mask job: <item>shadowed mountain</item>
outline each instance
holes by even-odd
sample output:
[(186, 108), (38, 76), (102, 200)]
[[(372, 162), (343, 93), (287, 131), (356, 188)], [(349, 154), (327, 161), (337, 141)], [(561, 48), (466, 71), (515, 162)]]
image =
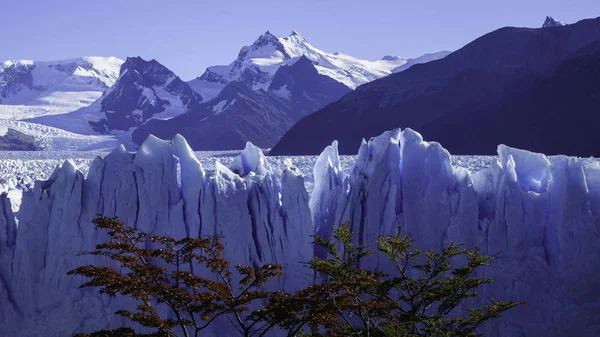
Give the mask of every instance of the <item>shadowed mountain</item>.
[(234, 81), (229, 83), (215, 98), (193, 110), (168, 120), (152, 120), (135, 130), (133, 137), (134, 142), (140, 144), (151, 134), (168, 140), (178, 133), (184, 136), (195, 150), (219, 150), (243, 148), (247, 141), (264, 148), (273, 146), (285, 132), (298, 120), (330, 102), (334, 101), (350, 91), (348, 87), (326, 76), (319, 74), (310, 60), (301, 56), (295, 63), (279, 68), (268, 90), (256, 90), (242, 82)]
[(600, 121), (598, 117), (600, 77), (595, 72), (599, 58), (597, 44), (600, 39), (600, 18), (581, 21), (570, 25), (536, 29), (506, 27), (483, 36), (443, 59), (424, 64), (418, 64), (404, 71), (361, 86), (338, 101), (304, 118), (288, 131), (277, 145), (271, 150), (271, 155), (294, 154), (317, 154), (334, 140), (338, 140), (340, 152), (346, 154), (355, 153), (362, 140), (396, 127), (416, 129), (428, 139), (441, 142), (451, 152), (457, 154), (495, 154), (498, 143), (550, 154), (564, 154), (588, 156), (598, 154), (593, 143), (600, 144), (600, 136), (593, 132), (579, 132)]

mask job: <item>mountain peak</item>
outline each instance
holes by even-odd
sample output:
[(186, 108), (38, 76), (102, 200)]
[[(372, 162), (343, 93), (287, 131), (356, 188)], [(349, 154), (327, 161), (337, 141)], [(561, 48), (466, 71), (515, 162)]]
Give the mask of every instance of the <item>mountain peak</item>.
[(551, 27), (561, 26), (565, 26), (566, 24), (566, 23), (556, 20), (552, 17), (551, 16), (547, 16), (542, 26), (542, 28)]
[(301, 36), (296, 30), (292, 30), (292, 32), (286, 37), (282, 39), (289, 41), (290, 41), (296, 44), (300, 44), (308, 42), (306, 40), (303, 36)]
[[(259, 36), (257, 40), (254, 42), (252, 46), (257, 47), (266, 46), (264, 45), (272, 44), (276, 44), (279, 42), (277, 37), (267, 30), (266, 32)], [(246, 48), (242, 48), (243, 51)]]
[(167, 68), (155, 59), (151, 59), (147, 61), (138, 55), (134, 57), (127, 57), (125, 62), (121, 65), (121, 75), (123, 74), (124, 70), (128, 69), (132, 70), (136, 70), (139, 72), (148, 72), (151, 68), (153, 73), (159, 73), (172, 74), (172, 72)]

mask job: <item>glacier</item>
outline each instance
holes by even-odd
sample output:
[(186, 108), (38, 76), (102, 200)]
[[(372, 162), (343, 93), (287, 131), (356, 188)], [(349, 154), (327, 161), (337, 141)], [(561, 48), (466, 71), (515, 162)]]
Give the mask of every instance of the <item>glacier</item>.
[[(600, 332), (600, 273), (596, 268), (600, 262), (600, 165), (594, 160), (561, 156), (550, 157), (499, 145), (497, 158), (485, 169), (475, 172), (453, 164), (451, 155), (439, 143), (425, 141), (415, 130), (391, 130), (362, 143), (350, 172), (343, 171), (336, 141), (325, 149), (314, 164), (312, 192), (307, 190), (304, 174), (287, 158), (280, 167), (250, 142), (228, 166), (217, 161), (212, 172), (205, 169), (183, 137), (178, 135), (169, 141), (150, 136), (136, 153), (128, 153), (122, 145), (104, 157), (93, 159), (85, 176), (72, 160), (66, 160), (46, 181), (36, 181), (32, 189), (24, 191), (16, 220), (7, 194), (0, 195), (0, 336), (68, 336), (76, 332), (121, 326), (124, 322), (113, 314), (116, 309), (132, 304), (124, 298), (100, 296), (94, 289), (77, 289), (83, 279), (65, 275), (76, 266), (101, 262), (98, 257), (78, 255), (106, 239), (106, 234), (95, 230), (90, 221), (98, 214), (117, 216), (126, 223), (145, 231), (177, 237), (219, 234), (224, 235), (225, 255), (235, 264), (282, 263), (287, 274), (271, 286), (292, 291), (306, 285), (312, 277), (300, 263), (325, 252), (313, 249), (310, 235), (314, 233), (326, 236), (334, 226), (349, 220), (359, 242), (369, 243), (379, 233), (394, 233), (401, 224), (402, 231), (411, 234), (418, 249), (437, 249), (451, 242), (463, 243), (489, 254), (499, 254), (494, 266), (482, 270), (480, 276), (491, 277), (497, 281), (482, 289), (482, 297), (527, 302), (482, 327), (484, 336), (597, 336)], [(365, 266), (387, 270), (386, 261), (374, 255), (363, 261)]]

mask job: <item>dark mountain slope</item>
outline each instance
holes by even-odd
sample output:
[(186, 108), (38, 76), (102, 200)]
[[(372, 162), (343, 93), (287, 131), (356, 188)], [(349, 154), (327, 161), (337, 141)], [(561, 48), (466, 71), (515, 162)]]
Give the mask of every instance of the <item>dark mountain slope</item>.
[(283, 133), (294, 124), (294, 120), (284, 112), (288, 110), (283, 101), (274, 98), (263, 91), (256, 91), (238, 82), (230, 82), (212, 102), (212, 104), (205, 104), (197, 109), (168, 120), (152, 120), (138, 128), (133, 134), (133, 141), (140, 144), (151, 134), (164, 139), (170, 139), (178, 133), (184, 136), (192, 148), (196, 150), (222, 150), (243, 148), (246, 142), (250, 139), (256, 146), (267, 147), (272, 146)]
[[(443, 59), (414, 66), (405, 71), (361, 86), (340, 100), (304, 118), (288, 131), (271, 152), (272, 155), (291, 154), (316, 154), (334, 140), (339, 140), (340, 153), (351, 154), (356, 153), (361, 140), (395, 127), (410, 127), (422, 133), (426, 139), (439, 141), (454, 154), (495, 154), (497, 144), (514, 142), (527, 149), (554, 153), (549, 138), (542, 141), (536, 139), (536, 134), (515, 134), (517, 130), (528, 129), (521, 124), (513, 129), (509, 128), (523, 122), (523, 118), (506, 112), (511, 105), (529, 109), (530, 119), (542, 122), (545, 111), (534, 102), (542, 98), (538, 88), (545, 79), (556, 87), (554, 99), (566, 107), (575, 106), (575, 96), (558, 95), (561, 86), (571, 86), (581, 79), (569, 78), (550, 80), (551, 76), (562, 67), (573, 68), (580, 67), (577, 56), (593, 61), (594, 56), (585, 47), (600, 40), (600, 18), (585, 20), (567, 26), (535, 29), (519, 28), (503, 28), (483, 36)], [(564, 129), (561, 133), (555, 133), (552, 137), (559, 139), (571, 136), (576, 131)], [(575, 155), (589, 155), (572, 147), (563, 153)], [(578, 107), (583, 115), (594, 108), (586, 105)], [(579, 139), (572, 142), (579, 144), (586, 139)]]
[(247, 141), (264, 148), (272, 147), (289, 128), (301, 118), (334, 101), (350, 91), (348, 87), (326, 76), (319, 74), (310, 60), (303, 56), (293, 64), (279, 68), (268, 90), (254, 90), (247, 83), (235, 81), (229, 83), (215, 98), (193, 110), (169, 120), (152, 120), (141, 126), (133, 133), (133, 141), (140, 145), (150, 133), (164, 139), (169, 139), (178, 133), (184, 136), (194, 150), (223, 150), (244, 148)]

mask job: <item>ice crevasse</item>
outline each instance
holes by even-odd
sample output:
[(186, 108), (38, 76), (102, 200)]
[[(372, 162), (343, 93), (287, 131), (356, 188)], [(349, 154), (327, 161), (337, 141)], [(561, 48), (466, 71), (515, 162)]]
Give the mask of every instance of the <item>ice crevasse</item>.
[[(77, 255), (106, 239), (106, 234), (95, 230), (90, 221), (98, 214), (117, 216), (126, 223), (145, 231), (177, 237), (219, 234), (224, 237), (225, 253), (233, 264), (258, 265), (265, 263), (281, 263), (287, 272), (274, 286), (292, 291), (305, 286), (311, 277), (299, 264), (313, 256), (326, 254), (311, 245), (311, 233), (327, 236), (334, 226), (349, 220), (359, 242), (370, 243), (379, 233), (395, 233), (398, 224), (415, 239), (416, 247), (435, 250), (451, 242), (458, 242), (490, 254), (501, 253), (493, 266), (482, 271), (483, 276), (495, 278), (495, 282), (482, 290), (481, 297), (527, 302), (483, 327), (484, 336), (598, 336), (600, 331), (600, 166), (594, 161), (563, 156), (550, 157), (499, 145), (497, 159), (491, 166), (474, 174), (463, 168), (452, 166), (449, 153), (439, 144), (425, 142), (417, 132), (407, 129), (390, 131), (361, 144), (355, 164), (349, 174), (343, 173), (335, 141), (322, 152), (314, 167), (314, 188), (311, 194), (307, 192), (301, 172), (288, 160), (282, 170), (272, 168), (262, 151), (249, 143), (229, 168), (217, 163), (214, 174), (207, 174), (182, 136), (166, 141), (150, 136), (135, 155), (119, 147), (104, 158), (95, 159), (85, 177), (70, 160), (57, 169), (48, 180), (37, 182), (33, 191), (24, 193), (17, 227), (7, 195), (0, 196), (0, 336), (69, 336), (76, 332), (116, 327), (124, 322), (112, 313), (119, 307), (130, 305), (125, 298), (100, 296), (94, 289), (77, 289), (83, 280), (65, 273), (77, 266), (92, 263), (96, 257)], [(374, 255), (362, 262), (369, 267), (387, 270), (386, 260)]]

